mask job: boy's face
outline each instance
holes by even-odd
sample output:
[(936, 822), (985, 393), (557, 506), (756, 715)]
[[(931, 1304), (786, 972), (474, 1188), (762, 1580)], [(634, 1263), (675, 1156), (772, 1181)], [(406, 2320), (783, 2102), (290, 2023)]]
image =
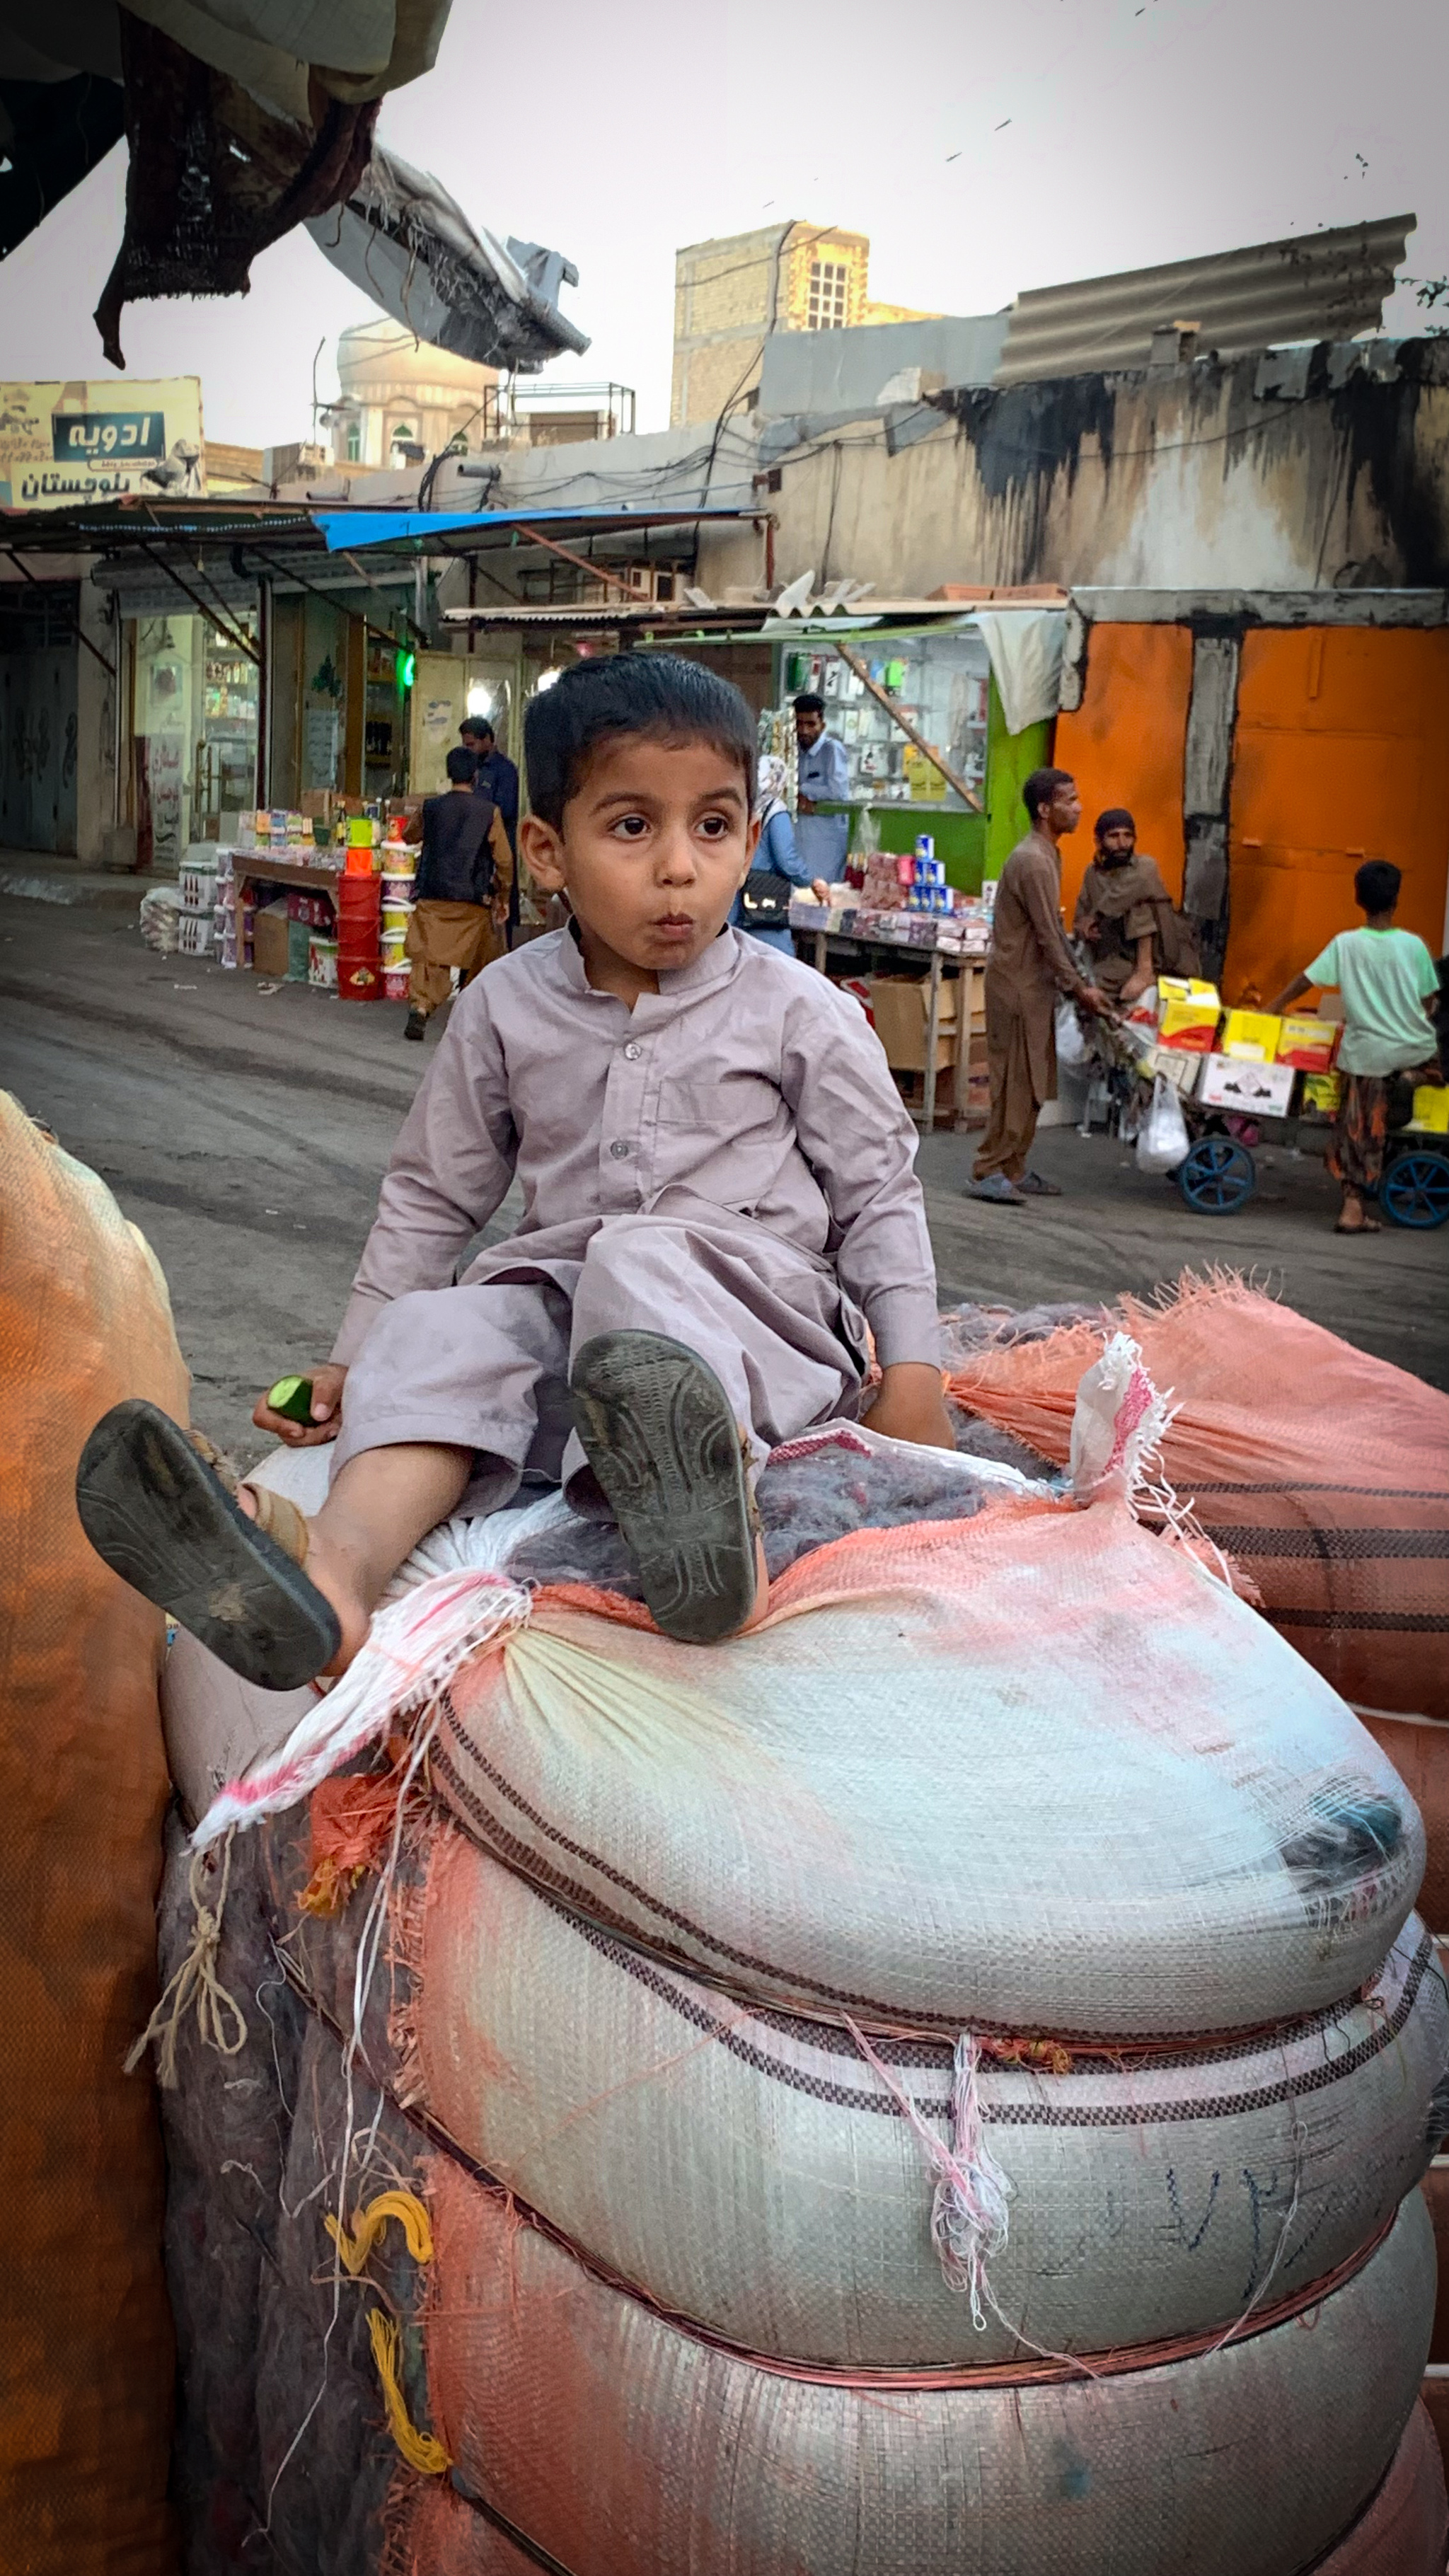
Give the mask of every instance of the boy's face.
[(742, 771), (729, 757), (698, 740), (675, 744), (632, 735), (602, 741), (591, 754), (581, 785), (564, 809), (562, 832), (531, 815), (520, 826), (521, 851), (536, 881), (548, 892), (566, 892), (580, 928), (630, 965), (651, 975), (687, 967), (701, 956), (721, 930), (752, 859), (758, 836)]

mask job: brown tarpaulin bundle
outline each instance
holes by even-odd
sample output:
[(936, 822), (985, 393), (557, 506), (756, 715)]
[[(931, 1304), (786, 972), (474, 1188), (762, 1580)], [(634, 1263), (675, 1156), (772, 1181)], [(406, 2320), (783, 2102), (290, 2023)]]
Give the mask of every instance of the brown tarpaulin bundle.
[(1035, 1343), (987, 1344), (951, 1373), (949, 1392), (967, 1407), (1061, 1464), (1067, 1461), (1078, 1381), (1118, 1325), (1139, 1341), (1149, 1374), (1177, 1409), (1162, 1450), (1166, 1478), (1211, 1538), (1252, 1578), (1267, 1618), (1345, 1698), (1360, 1706), (1449, 1720), (1449, 1397), (1234, 1279), (1198, 1282), (1186, 1275), (1175, 1298), (1157, 1307), (1124, 1298), (1107, 1323), (1076, 1322)]
[(7, 2236), (0, 2274), (0, 2576), (164, 2576), (174, 2561), (166, 2495), (172, 2395), (172, 2333), (161, 2268), (162, 2157), (150, 2075), (125, 2076), (122, 2062), (156, 1998), (155, 1915), (167, 1781), (157, 1704), (164, 1620), (93, 1555), (76, 1518), (73, 1487), (80, 1448), (98, 1416), (120, 1398), (145, 1395), (185, 1422), (188, 1386), (158, 1266), (99, 1180), (42, 1136), (8, 1095), (0, 1094), (0, 1384), (5, 1392), (0, 1549), (0, 1985), (5, 2021), (0, 2177)]

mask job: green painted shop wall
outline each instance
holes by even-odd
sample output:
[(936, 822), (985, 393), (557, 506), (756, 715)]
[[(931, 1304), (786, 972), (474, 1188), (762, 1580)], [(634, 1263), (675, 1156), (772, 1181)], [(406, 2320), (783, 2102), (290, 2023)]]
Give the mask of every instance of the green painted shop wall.
[(1050, 762), (1055, 720), (1044, 720), (1015, 735), (1007, 733), (994, 676), (989, 693), (986, 785), (988, 809), (984, 826), (985, 875), (998, 878), (1007, 856), (1026, 833), (1029, 822), (1020, 795), (1021, 784), (1033, 770)]

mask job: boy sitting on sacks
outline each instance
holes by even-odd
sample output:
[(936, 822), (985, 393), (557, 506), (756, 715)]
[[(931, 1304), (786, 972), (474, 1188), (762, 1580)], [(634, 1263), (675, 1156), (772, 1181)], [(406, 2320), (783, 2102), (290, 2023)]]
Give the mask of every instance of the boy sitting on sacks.
[[(259, 1403), (255, 1421), (294, 1443), (338, 1442), (328, 1499), (313, 1520), (243, 1484), (234, 1499), (167, 1418), (139, 1402), (115, 1407), (86, 1444), (76, 1490), (83, 1525), (103, 1558), (246, 1678), (277, 1689), (347, 1668), (392, 1575), (426, 1532), (453, 1513), (498, 1509), (526, 1479), (560, 1482), (577, 1511), (617, 1520), (658, 1627), (678, 1639), (706, 1644), (760, 1616), (767, 1590), (752, 1488), (772, 1445), (859, 1410), (870, 1331), (883, 1372), (870, 1427), (911, 1443), (955, 1445), (942, 1394), (933, 1261), (914, 1163), (915, 1136), (877, 1040), (854, 1003), (813, 972), (725, 924), (756, 847), (754, 719), (733, 686), (674, 654), (583, 662), (530, 704), (524, 731), (530, 803), (519, 847), (537, 885), (568, 897), (571, 925), (490, 963), (463, 993), (397, 1142), (332, 1361), (314, 1371), (311, 1425), (294, 1425)], [(453, 1272), (516, 1178), (524, 1201), (518, 1231)]]

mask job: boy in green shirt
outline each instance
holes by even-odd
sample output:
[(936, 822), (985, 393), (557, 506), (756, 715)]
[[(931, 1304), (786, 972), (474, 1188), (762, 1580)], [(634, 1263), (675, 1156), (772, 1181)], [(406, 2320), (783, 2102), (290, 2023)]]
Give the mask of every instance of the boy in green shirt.
[(1344, 1030), (1337, 1061), (1342, 1087), (1334, 1145), (1328, 1157), (1328, 1172), (1342, 1184), (1343, 1204), (1335, 1230), (1342, 1233), (1376, 1233), (1379, 1222), (1365, 1213), (1364, 1196), (1377, 1194), (1383, 1168), (1391, 1078), (1412, 1072), (1420, 1081), (1439, 1080), (1436, 1033), (1426, 1006), (1438, 995), (1438, 971), (1423, 940), (1393, 926), (1402, 871), (1378, 858), (1361, 864), (1354, 879), (1355, 898), (1366, 917), (1364, 928), (1338, 933), (1316, 959), (1278, 996), (1271, 1009), (1280, 1015), (1311, 987), (1337, 987), (1344, 1002)]

